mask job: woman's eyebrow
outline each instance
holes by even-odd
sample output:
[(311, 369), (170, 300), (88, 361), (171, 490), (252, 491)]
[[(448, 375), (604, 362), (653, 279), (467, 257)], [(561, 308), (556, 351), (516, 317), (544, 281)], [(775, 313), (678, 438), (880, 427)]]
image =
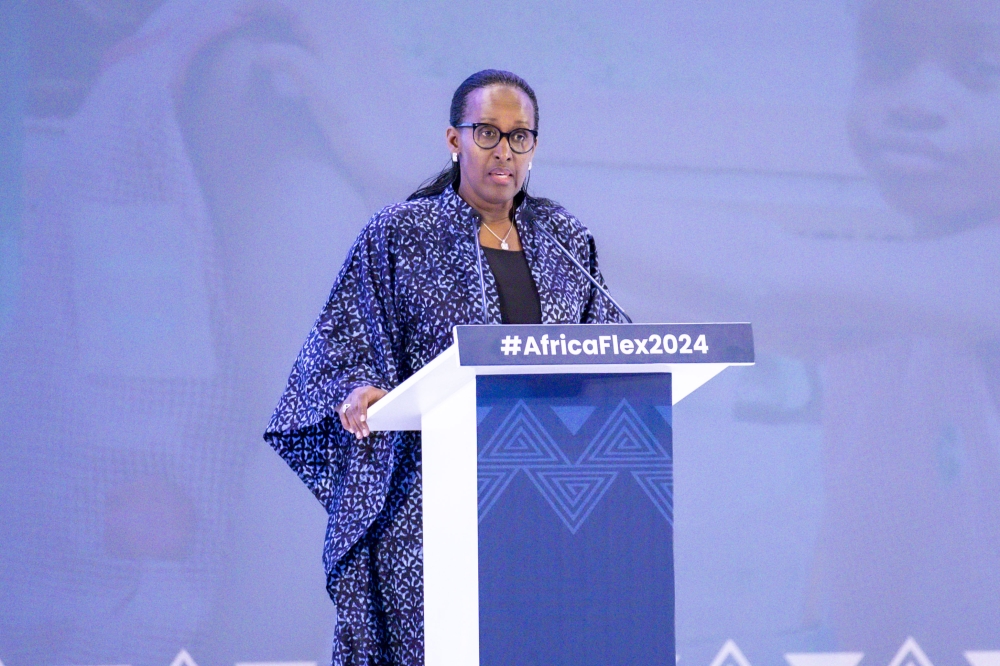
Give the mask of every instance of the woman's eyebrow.
[[(532, 124), (528, 121), (514, 121), (508, 130), (513, 131), (521, 129), (530, 130)], [(476, 124), (489, 124), (501, 131), (504, 129), (499, 121), (484, 118), (477, 121), (470, 121)]]

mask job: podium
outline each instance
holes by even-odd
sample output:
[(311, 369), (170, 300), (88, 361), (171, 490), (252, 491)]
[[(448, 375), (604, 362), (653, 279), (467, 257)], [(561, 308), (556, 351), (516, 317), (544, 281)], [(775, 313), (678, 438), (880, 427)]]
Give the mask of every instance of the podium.
[(754, 359), (751, 325), (737, 324), (633, 324), (457, 326), (454, 344), (370, 408), (367, 422), (372, 430), (422, 430), (422, 475), (425, 663), (429, 666), (615, 665), (674, 664), (672, 406), (730, 365), (751, 365)]

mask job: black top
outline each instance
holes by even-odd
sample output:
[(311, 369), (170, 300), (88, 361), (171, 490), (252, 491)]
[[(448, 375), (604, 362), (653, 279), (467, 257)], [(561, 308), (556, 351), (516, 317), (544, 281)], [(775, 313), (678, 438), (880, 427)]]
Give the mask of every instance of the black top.
[(511, 251), (482, 247), (497, 285), (501, 314), (502, 324), (541, 324), (541, 309), (539, 295), (523, 251)]

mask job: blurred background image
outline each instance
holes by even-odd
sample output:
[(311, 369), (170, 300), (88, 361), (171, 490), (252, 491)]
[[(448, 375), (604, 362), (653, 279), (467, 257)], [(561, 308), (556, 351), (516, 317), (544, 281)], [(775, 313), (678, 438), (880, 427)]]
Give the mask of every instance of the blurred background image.
[(0, 215), (0, 659), (5, 664), (168, 664), (183, 647), (201, 664), (267, 661), (329, 661), (336, 611), (327, 596), (320, 557), (326, 518), (319, 503), (260, 437), (298, 351), (357, 233), (375, 210), (405, 197), (449, 160), (443, 138), (452, 91), (470, 73), (490, 66), (515, 71), (536, 87), (541, 116), (531, 190), (561, 202), (593, 230), (611, 289), (636, 321), (753, 321), (758, 365), (724, 373), (675, 407), (677, 638), (680, 664), (707, 666), (730, 638), (753, 666), (779, 665), (792, 652), (864, 652), (863, 665), (887, 666), (910, 635), (935, 666), (966, 664), (965, 650), (1000, 650), (1000, 82), (1000, 2), (993, 0), (694, 1), (663, 3), (347, 3), (313, 0), (22, 0), (4, 5)]

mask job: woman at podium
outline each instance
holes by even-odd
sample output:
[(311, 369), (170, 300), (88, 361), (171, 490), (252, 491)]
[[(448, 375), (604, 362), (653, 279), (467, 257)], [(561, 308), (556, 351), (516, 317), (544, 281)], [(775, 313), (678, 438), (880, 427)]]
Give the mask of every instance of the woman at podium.
[(468, 77), (454, 93), (445, 137), (451, 164), (403, 202), (386, 207), (369, 220), (349, 252), (327, 302), (295, 362), (286, 388), (264, 436), (326, 507), (329, 517), (324, 553), (327, 588), (338, 612), (333, 664), (423, 664), (423, 616), (420, 433), (369, 432), (366, 421), (367, 408), (451, 345), (453, 326), (465, 324), (618, 322), (625, 316), (604, 290), (593, 237), (577, 219), (556, 203), (527, 194), (527, 183), (537, 146), (539, 114), (536, 94), (524, 80), (508, 71), (485, 70)]

